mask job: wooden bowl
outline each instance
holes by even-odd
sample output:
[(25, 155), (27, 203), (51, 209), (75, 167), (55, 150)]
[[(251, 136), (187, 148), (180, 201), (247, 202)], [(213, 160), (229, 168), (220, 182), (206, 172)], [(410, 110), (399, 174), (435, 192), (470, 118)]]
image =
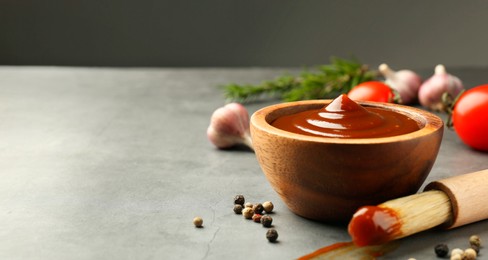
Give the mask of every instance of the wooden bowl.
[(393, 104), (366, 102), (358, 102), (365, 107), (378, 107), (404, 114), (417, 121), (420, 127), (418, 131), (398, 136), (378, 138), (343, 139), (308, 136), (285, 131), (272, 126), (271, 123), (278, 117), (312, 109), (320, 109), (333, 100), (311, 100), (277, 104), (260, 109), (251, 116), (251, 133), (253, 146), (259, 163), (268, 181), (292, 212), (309, 219), (327, 222), (348, 222), (359, 207), (366, 205), (375, 205), (391, 199), (416, 193), (426, 179), (437, 157), (443, 134), (443, 121), (437, 116), (431, 113), (417, 108)]

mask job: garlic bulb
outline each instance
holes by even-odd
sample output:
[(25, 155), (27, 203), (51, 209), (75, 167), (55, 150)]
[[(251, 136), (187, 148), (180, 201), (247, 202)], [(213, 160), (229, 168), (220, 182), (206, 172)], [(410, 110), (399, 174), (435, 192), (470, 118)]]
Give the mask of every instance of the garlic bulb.
[(444, 93), (448, 93), (451, 97), (455, 98), (464, 88), (462, 82), (459, 78), (448, 73), (443, 65), (441, 63), (435, 67), (435, 73), (421, 85), (418, 95), (420, 104), (426, 108), (436, 111), (445, 111), (446, 105), (442, 101), (442, 97)]
[(212, 113), (210, 125), (207, 130), (207, 137), (215, 146), (221, 149), (230, 148), (239, 144), (244, 144), (253, 150), (250, 132), (249, 115), (245, 107), (238, 103), (231, 103), (219, 108)]
[(390, 68), (387, 64), (381, 64), (379, 67), (379, 71), (385, 78), (385, 84), (386, 84), (398, 92), (400, 96), (402, 104), (409, 104), (415, 102), (417, 98), (418, 91), (422, 83), (421, 77), (414, 72), (410, 70), (403, 70), (395, 71)]

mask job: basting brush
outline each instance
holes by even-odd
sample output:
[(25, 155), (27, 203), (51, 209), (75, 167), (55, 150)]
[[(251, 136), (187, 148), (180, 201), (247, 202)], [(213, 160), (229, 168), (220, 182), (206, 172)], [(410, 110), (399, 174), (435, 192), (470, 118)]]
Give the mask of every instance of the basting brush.
[(379, 245), (429, 229), (440, 226), (449, 229), (486, 219), (488, 219), (488, 169), (480, 171), (461, 175), (429, 183), (424, 190), (424, 192), (388, 201), (376, 206), (369, 206), (361, 207), (353, 216), (348, 226), (348, 230), (355, 245), (360, 246)]

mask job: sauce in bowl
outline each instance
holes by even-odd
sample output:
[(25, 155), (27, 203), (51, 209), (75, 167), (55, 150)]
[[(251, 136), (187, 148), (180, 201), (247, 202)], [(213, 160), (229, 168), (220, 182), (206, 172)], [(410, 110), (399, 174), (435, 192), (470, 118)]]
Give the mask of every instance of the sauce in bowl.
[(364, 107), (350, 99), (344, 93), (325, 107), (319, 109), (309, 110), (293, 114), (280, 117), (271, 123), (272, 126), (287, 131), (299, 134), (332, 138), (371, 138), (395, 136), (410, 133), (420, 129), (418, 123), (413, 119), (403, 114), (382, 108), (368, 107)]

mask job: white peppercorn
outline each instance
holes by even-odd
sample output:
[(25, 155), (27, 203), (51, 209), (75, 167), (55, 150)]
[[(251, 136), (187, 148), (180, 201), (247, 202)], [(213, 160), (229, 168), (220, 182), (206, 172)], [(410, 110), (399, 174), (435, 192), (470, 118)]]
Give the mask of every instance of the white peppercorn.
[(475, 251), (478, 255), (480, 251), (480, 247), (476, 245), (471, 244), (470, 247), (471, 248), (474, 250), (475, 250)]
[(481, 247), (481, 239), (476, 235), (472, 235), (471, 237), (470, 235), (469, 241), (470, 245), (474, 245), (478, 247), (478, 248)]
[(459, 248), (456, 248), (451, 251), (451, 256), (454, 255), (458, 254), (461, 255), (465, 252), (463, 250)]
[(273, 203), (271, 201), (267, 201), (262, 204), (263, 206), (264, 211), (267, 213), (271, 213), (273, 211), (274, 207)]
[(203, 219), (200, 217), (195, 217), (193, 220), (193, 225), (194, 223), (195, 227), (201, 228), (203, 225)]
[(462, 254), (451, 254), (450, 260), (462, 260)]
[(474, 249), (470, 248), (469, 248), (465, 250), (462, 256), (463, 256), (462, 259), (465, 260), (473, 260), (477, 258), (477, 254)]
[(252, 209), (253, 208), (245, 207), (242, 211), (242, 216), (243, 214), (244, 218), (249, 219), (251, 219), (254, 213)]

